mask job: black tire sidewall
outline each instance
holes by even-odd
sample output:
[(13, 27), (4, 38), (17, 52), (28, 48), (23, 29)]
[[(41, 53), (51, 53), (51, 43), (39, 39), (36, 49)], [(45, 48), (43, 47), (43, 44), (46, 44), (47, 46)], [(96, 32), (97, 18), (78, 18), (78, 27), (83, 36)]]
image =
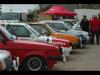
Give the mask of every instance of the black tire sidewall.
[(45, 60), (46, 59), (44, 59), (41, 57), (35, 56), (33, 56), (28, 58), (24, 61), (23, 68), (22, 70), (27, 71), (31, 71), (28, 66), (28, 62), (30, 59), (35, 57), (41, 60), (42, 65), (40, 69), (37, 71), (45, 71), (46, 69), (47, 64)]

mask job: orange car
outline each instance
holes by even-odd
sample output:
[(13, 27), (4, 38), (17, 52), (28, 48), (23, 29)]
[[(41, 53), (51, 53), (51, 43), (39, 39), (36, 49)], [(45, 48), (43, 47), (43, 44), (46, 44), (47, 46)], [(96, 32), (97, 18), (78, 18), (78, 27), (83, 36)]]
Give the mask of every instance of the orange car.
[(69, 40), (71, 43), (73, 48), (80, 48), (81, 46), (80, 39), (75, 36), (67, 34), (59, 33), (53, 30), (52, 28), (45, 24), (41, 23), (27, 23), (38, 32), (40, 32), (38, 33), (45, 35), (43, 34), (50, 36), (62, 39), (67, 40)]

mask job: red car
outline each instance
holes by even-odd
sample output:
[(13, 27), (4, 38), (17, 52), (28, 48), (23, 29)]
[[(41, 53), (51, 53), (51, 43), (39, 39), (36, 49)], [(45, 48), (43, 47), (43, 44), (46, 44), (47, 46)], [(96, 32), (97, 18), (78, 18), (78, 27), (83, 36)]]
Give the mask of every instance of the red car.
[(20, 70), (30, 71), (28, 70), (32, 71), (36, 71), (40, 70), (51, 69), (54, 65), (55, 64), (58, 62), (56, 61), (63, 60), (62, 55), (62, 50), (58, 48), (58, 46), (53, 45), (45, 43), (33, 41), (29, 41), (21, 40), (16, 39), (16, 37), (10, 34), (6, 29), (1, 26), (0, 27), (0, 49), (5, 50), (5, 49), (11, 52), (12, 59), (15, 60), (16, 58), (20, 58), (16, 60), (16, 64), (20, 67), (17, 68)]
[(38, 28), (44, 31), (47, 31), (42, 27), (41, 27), (39, 23), (36, 24), (35, 22), (33, 25), (33, 22), (31, 26), (25, 23), (1, 23), (3, 24), (0, 23), (3, 27), (5, 27), (8, 31), (9, 32), (13, 35), (14, 35), (18, 38), (17, 39), (25, 40), (29, 40), (29, 41), (33, 40), (34, 43), (34, 40), (42, 42), (50, 43), (51, 44), (56, 45), (62, 48), (63, 54), (63, 60), (64, 58), (63, 62), (66, 62), (66, 57), (69, 57), (72, 50), (71, 43), (71, 42), (67, 40), (61, 39), (54, 37), (45, 35), (45, 33), (41, 33), (43, 34), (37, 32), (37, 31), (33, 29), (35, 28), (30, 27), (34, 25), (38, 26), (39, 24), (39, 27)]

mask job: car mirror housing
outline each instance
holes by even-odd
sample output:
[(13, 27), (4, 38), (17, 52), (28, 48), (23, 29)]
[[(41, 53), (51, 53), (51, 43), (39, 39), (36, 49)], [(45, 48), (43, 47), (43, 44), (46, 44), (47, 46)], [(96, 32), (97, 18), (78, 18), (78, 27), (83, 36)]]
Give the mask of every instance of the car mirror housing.
[(16, 37), (17, 36), (13, 35), (12, 34), (11, 39), (16, 39)]

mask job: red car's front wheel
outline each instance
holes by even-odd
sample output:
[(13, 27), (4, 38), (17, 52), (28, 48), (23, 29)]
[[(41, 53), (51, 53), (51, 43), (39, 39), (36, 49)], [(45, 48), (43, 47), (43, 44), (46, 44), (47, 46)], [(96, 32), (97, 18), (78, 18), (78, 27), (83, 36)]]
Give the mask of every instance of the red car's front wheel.
[(22, 70), (29, 71), (43, 71), (47, 69), (46, 61), (42, 58), (37, 56), (33, 56), (28, 58), (24, 61), (23, 68)]

